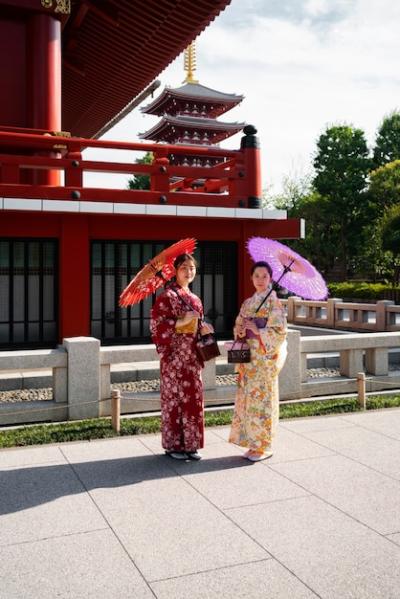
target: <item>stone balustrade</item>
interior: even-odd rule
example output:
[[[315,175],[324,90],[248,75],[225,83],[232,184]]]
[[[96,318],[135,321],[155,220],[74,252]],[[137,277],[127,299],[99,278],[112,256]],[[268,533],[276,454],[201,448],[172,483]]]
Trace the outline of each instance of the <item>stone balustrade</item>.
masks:
[[[285,300],[281,300],[287,309],[288,322],[297,325],[313,326],[353,331],[369,331],[373,332],[386,331],[400,331],[400,306],[389,300],[380,300],[376,304],[344,302],[339,298],[331,298],[326,301],[309,301],[293,296]]]
[[[6,352],[0,352],[0,371],[51,369],[53,374],[53,401],[26,401],[14,403],[0,403],[0,425],[45,421],[73,420],[110,415],[111,377],[111,365],[155,362],[158,358],[154,345],[101,347],[98,339],[87,337],[65,338],[60,349]],[[356,374],[365,370],[367,374],[367,390],[385,389],[388,381],[400,388],[400,373],[388,373],[388,350],[400,347],[400,333],[392,332],[326,335],[301,338],[298,330],[288,330],[288,357],[279,377],[280,397],[281,401],[356,391]],[[232,404],[235,397],[235,386],[216,387],[216,363],[214,359],[207,363],[203,373],[206,405]],[[339,354],[340,373],[335,377],[308,379],[307,360],[311,355],[327,353]],[[159,393],[123,393],[122,413],[159,410]],[[223,342],[219,342],[222,360],[226,359],[226,350]]]
[[[67,348],[44,350],[5,351],[0,353],[0,372],[42,370],[51,370],[52,378],[53,400],[44,402],[38,401],[26,401],[19,403],[8,403],[0,404],[0,425],[24,422],[34,422],[50,420],[66,420],[68,416],[68,357]],[[20,414],[14,413],[21,410]]]

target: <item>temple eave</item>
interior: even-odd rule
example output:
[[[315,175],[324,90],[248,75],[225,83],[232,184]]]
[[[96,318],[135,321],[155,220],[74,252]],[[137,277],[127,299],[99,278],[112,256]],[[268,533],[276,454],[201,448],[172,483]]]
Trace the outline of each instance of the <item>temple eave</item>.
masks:
[[[238,105],[243,100],[244,96],[232,94],[225,94],[198,84],[187,84],[179,88],[172,88],[166,87],[160,95],[152,102],[141,109],[142,113],[159,115],[169,111],[165,108],[170,105],[175,101],[182,102],[194,102],[200,104],[213,105],[212,114],[218,116]]]
[[[216,139],[220,140],[225,139],[237,133],[243,129],[246,123],[240,123],[226,127],[203,127],[197,126],[197,127],[181,125],[172,129],[169,123],[164,122],[159,124],[145,132],[139,134],[139,138],[145,140],[164,141],[168,138],[173,139],[179,132],[183,132],[187,130],[201,130],[209,134],[209,137],[213,139],[213,143],[217,143]]]

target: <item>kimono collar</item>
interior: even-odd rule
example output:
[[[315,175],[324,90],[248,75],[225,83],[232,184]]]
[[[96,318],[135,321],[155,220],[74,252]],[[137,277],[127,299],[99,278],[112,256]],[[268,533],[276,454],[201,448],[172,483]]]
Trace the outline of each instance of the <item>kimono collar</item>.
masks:
[[[179,296],[189,296],[193,295],[193,294],[190,289],[190,288],[186,290],[175,281],[169,286],[170,288],[172,287],[175,289]]]
[[[267,290],[261,293],[255,292],[253,296],[253,299],[260,302],[266,297],[270,290],[268,288]]]

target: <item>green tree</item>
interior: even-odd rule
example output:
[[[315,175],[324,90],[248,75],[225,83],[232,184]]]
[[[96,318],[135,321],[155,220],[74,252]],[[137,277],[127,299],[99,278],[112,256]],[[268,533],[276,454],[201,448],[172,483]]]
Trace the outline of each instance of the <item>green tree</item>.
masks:
[[[333,254],[331,258],[332,266],[336,271],[336,276],[345,279],[348,273],[357,270],[365,241],[363,233],[364,226],[369,222],[370,212],[370,206],[366,196],[367,179],[371,166],[368,149],[363,131],[347,125],[337,125],[328,128],[319,138],[317,144],[317,152],[314,160],[315,176],[313,180],[314,189],[325,202],[321,218],[327,219],[330,228],[326,241]]]
[[[313,265],[325,275],[332,269],[336,250],[335,241],[335,235],[332,234],[332,225],[330,213],[331,207],[327,199],[316,192],[311,190],[310,192],[302,197],[295,208],[289,211],[289,216],[305,219],[305,239],[291,242],[291,247],[307,258]]]
[[[150,175],[143,175],[139,174],[134,176],[128,180],[127,188],[130,189],[142,190],[146,190],[150,189]],[[153,155],[151,152],[147,152],[143,157],[136,160],[136,164],[152,164],[153,160]]]
[[[376,205],[377,215],[378,217],[382,214],[381,210],[400,203],[400,160],[395,160],[384,165],[371,172],[369,190],[370,200]]]
[[[284,177],[281,192],[272,196],[269,201],[269,205],[275,208],[286,210],[289,218],[303,218],[305,222],[305,238],[300,240],[291,240],[290,246],[313,263],[316,267],[324,273],[332,267],[332,256],[335,250],[330,244],[330,228],[329,203],[312,189],[312,175],[298,176],[289,175]]]
[[[393,111],[392,113],[384,118],[378,130],[373,155],[374,168],[376,168],[390,162],[400,159],[400,111]]]
[[[392,278],[393,284],[399,284],[400,272],[400,205],[396,205],[387,209],[380,223],[380,229],[382,246],[383,250],[390,253],[392,270]]]
[[[363,231],[367,240],[365,246],[364,255],[365,263],[369,265],[379,278],[383,277],[393,279],[394,273],[394,267],[393,256],[387,252],[383,246],[382,227],[389,208],[400,205],[400,159],[386,164],[371,172],[369,177],[370,181],[367,197],[368,204],[370,209],[370,218]]]
[[[297,216],[298,208],[302,203],[303,199],[309,195],[311,191],[311,175],[297,176],[291,176],[288,175],[283,177],[282,190],[279,194],[272,195],[268,202],[273,205],[274,208],[288,211],[288,216]]]

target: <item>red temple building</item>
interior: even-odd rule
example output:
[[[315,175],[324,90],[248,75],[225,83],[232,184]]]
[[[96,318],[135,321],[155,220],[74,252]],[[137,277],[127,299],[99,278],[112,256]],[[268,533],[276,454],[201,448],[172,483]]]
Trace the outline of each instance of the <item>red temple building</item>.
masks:
[[[255,127],[246,125],[239,149],[227,150],[217,144],[244,127],[242,123],[224,123],[216,119],[241,101],[241,97],[217,92],[190,81],[178,89],[166,89],[145,111],[162,116],[160,123],[144,135],[154,142],[104,142],[97,137],[155,87],[154,79],[224,10],[231,0],[148,0],[144,2],[132,0],[0,0],[0,240],[0,349],[55,347],[64,337],[95,336],[105,343],[134,343],[149,340],[148,321],[152,298],[126,310],[118,307],[118,294],[146,261],[165,246],[188,235],[198,238],[199,273],[193,290],[203,298],[205,311],[221,337],[229,336],[240,300],[250,292],[249,262],[244,241],[253,234],[279,238],[298,238],[302,232],[299,219],[287,219],[284,211],[268,211],[261,207],[260,152]],[[150,175],[150,190],[108,189],[85,186],[83,175],[88,172]],[[86,160],[82,151],[91,147],[125,151],[130,158],[128,162]],[[139,164],[134,161],[135,152],[152,152],[153,164]]]

